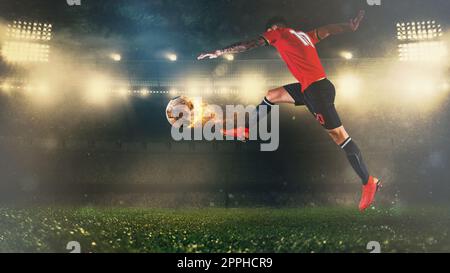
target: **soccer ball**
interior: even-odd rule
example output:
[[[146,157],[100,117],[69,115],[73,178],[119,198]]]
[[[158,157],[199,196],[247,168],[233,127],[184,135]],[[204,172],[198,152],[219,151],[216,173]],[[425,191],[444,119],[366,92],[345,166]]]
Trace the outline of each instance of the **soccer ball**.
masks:
[[[216,113],[216,108],[212,107],[201,98],[191,98],[184,96],[180,96],[171,100],[168,105],[166,109],[166,116],[169,123],[176,128],[180,128],[184,124],[188,125],[189,128],[196,128],[204,126],[204,124],[211,121],[214,122],[221,122],[220,113]],[[181,110],[181,109],[177,107],[185,107],[180,111],[176,114],[174,113],[174,109]],[[189,113],[185,116],[183,116],[183,113]],[[180,119],[184,119],[181,122]]]
[[[183,113],[179,113],[177,117],[173,112],[176,107],[186,107],[186,110],[190,111],[191,113],[194,109],[194,105],[193,100],[185,96],[179,96],[175,98],[169,101],[169,102],[166,109],[166,117],[169,123],[173,126],[174,126],[175,122],[181,119],[186,119],[189,117],[183,117]],[[180,122],[176,124],[184,124]],[[191,121],[189,121],[190,125]]]

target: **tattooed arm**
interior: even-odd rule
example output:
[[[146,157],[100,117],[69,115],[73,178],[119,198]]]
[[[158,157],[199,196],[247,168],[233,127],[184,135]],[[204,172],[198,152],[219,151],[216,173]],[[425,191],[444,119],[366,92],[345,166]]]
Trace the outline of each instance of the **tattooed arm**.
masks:
[[[198,61],[199,60],[207,58],[212,59],[219,57],[222,55],[227,54],[234,54],[243,52],[247,51],[266,45],[266,44],[265,40],[261,37],[247,41],[234,44],[222,49],[213,51],[214,52],[204,53],[197,57]]]
[[[339,34],[345,32],[353,32],[357,30],[363,18],[364,18],[365,12],[361,10],[355,18],[351,19],[349,23],[333,24],[332,24],[317,28],[315,31],[317,35],[319,40],[321,40],[331,35],[334,35]]]

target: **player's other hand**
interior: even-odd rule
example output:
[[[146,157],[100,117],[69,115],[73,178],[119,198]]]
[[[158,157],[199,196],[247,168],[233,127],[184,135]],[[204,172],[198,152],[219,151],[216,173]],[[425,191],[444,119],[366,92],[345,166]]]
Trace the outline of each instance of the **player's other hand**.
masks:
[[[356,31],[359,27],[360,24],[364,17],[365,13],[365,11],[364,10],[360,10],[358,14],[355,18],[351,19],[349,24],[352,31]]]
[[[222,51],[218,50],[216,50],[216,51],[208,53],[203,53],[196,58],[199,60],[201,60],[206,58],[210,59],[214,59],[220,57],[222,55]]]

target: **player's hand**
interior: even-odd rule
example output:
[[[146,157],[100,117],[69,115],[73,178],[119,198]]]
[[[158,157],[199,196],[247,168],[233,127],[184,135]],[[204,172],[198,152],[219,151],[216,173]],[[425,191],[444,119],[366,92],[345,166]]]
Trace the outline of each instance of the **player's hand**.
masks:
[[[360,10],[357,16],[357,17],[354,18],[350,20],[350,27],[352,31],[356,31],[359,27],[360,24],[364,17],[365,13],[365,11],[364,10]]]
[[[204,53],[198,56],[197,59],[200,60],[207,58],[210,59],[214,59],[219,57],[223,54],[222,51],[218,50],[216,50],[216,51],[208,53]]]

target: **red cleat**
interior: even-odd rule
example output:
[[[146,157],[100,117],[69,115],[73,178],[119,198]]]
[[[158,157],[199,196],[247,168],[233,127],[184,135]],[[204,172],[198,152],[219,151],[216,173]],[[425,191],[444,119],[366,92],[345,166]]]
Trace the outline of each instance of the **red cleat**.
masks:
[[[227,130],[222,128],[221,133],[226,136],[231,136],[237,138],[241,140],[248,140],[249,138],[249,128],[239,127],[240,128],[235,128]]]
[[[380,180],[372,176],[370,176],[367,184],[363,186],[361,200],[359,204],[359,210],[362,212],[368,208],[373,202],[375,198],[376,193],[382,185]]]

